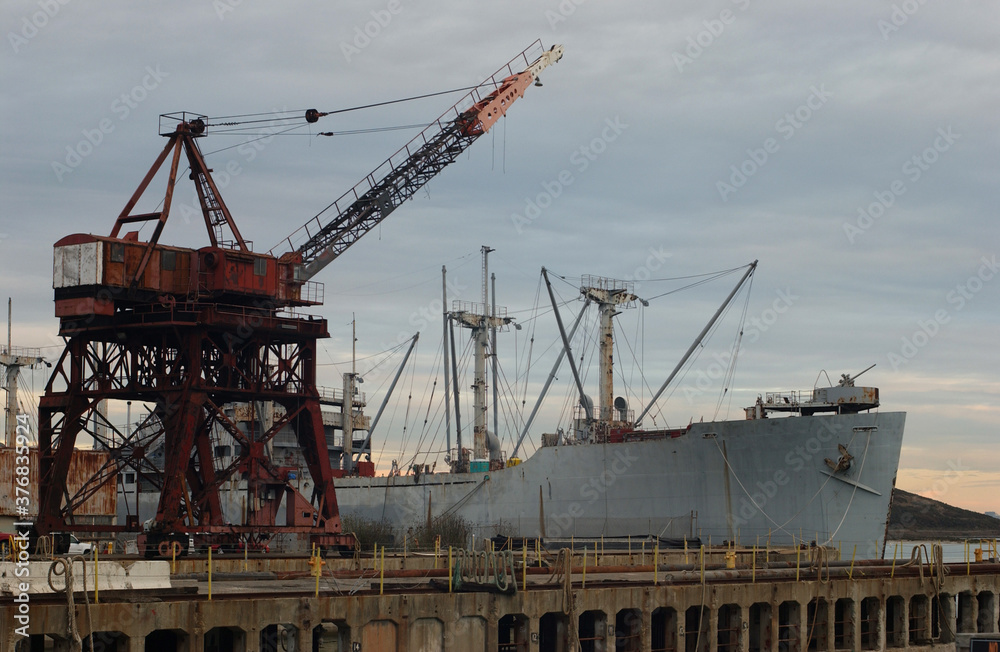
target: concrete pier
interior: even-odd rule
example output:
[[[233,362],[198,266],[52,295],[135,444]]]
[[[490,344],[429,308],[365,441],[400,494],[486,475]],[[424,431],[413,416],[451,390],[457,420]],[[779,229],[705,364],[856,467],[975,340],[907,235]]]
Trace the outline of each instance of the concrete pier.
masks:
[[[1000,563],[947,564],[871,562],[820,564],[778,562],[771,568],[721,566],[678,570],[666,564],[629,566],[610,559],[584,571],[579,556],[554,569],[512,567],[507,579],[516,583],[516,592],[505,594],[484,585],[463,584],[460,592],[448,592],[448,570],[351,568],[351,561],[331,560],[319,582],[294,571],[226,573],[213,581],[210,599],[207,578],[178,572],[170,589],[101,591],[96,605],[92,594],[74,593],[71,604],[65,592],[30,595],[25,609],[13,594],[0,596],[0,652],[64,652],[90,649],[87,635],[93,630],[93,652],[319,652],[350,651],[645,652],[686,651],[697,652],[806,652],[810,650],[962,650],[973,636],[1000,638]],[[29,622],[26,637],[17,616],[26,613]],[[188,560],[188,572],[202,561]]]

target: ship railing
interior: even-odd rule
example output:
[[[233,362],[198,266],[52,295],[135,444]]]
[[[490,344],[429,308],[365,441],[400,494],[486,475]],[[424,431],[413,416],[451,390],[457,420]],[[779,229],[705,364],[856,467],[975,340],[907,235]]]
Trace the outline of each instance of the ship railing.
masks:
[[[507,319],[507,308],[503,306],[496,306],[496,315],[493,315],[492,306],[487,306],[486,304],[459,300],[453,300],[452,312],[458,313],[462,312],[474,315],[487,316],[493,316],[503,319]]]
[[[339,388],[333,388],[318,386],[317,388],[321,401],[325,400],[336,403],[343,403],[344,394],[343,390]],[[355,392],[355,402],[366,403],[366,397],[364,392]]]
[[[634,282],[605,277],[590,275],[583,275],[581,278],[581,288],[592,288],[607,291],[623,291],[629,294],[634,294]]]
[[[812,400],[813,390],[793,390],[782,392],[766,392],[764,403],[769,406],[795,405]]]
[[[6,346],[2,346],[0,349],[0,354],[12,357],[37,358],[41,358],[41,349],[36,347]]]

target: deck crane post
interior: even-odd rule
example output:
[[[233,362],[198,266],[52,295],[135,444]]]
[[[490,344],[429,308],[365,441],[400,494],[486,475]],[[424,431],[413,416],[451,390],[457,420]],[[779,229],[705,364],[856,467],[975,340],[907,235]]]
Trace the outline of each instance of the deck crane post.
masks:
[[[255,252],[239,231],[197,143],[213,129],[209,117],[188,113],[161,115],[160,133],[168,142],[122,210],[109,237],[73,233],[55,243],[53,273],[56,315],[65,344],[39,405],[40,494],[35,536],[75,531],[97,533],[139,532],[145,552],[171,550],[175,541],[186,549],[189,533],[198,533],[206,543],[248,543],[273,534],[300,535],[323,547],[353,547],[353,536],[342,534],[333,480],[341,470],[331,468],[316,381],[318,340],[329,337],[326,319],[287,312],[293,308],[323,304],[322,284],[309,280],[415,193],[497,122],[543,70],[562,56],[561,45],[545,51],[537,41],[477,87],[379,167],[270,252]],[[126,468],[154,484],[160,493],[156,515],[146,528],[139,524],[81,523],[73,514]],[[208,232],[209,244],[199,249],[168,246],[158,241],[169,215],[182,155],[187,158]],[[266,453],[272,439],[286,427],[294,432],[313,481],[311,496],[303,496],[291,481],[297,469],[277,466]],[[155,428],[123,433],[99,413],[106,400],[152,403]],[[72,493],[66,483],[77,437],[92,437],[96,449],[108,452],[106,464]],[[270,400],[284,410],[269,427],[243,432],[223,407]],[[240,524],[224,511],[219,491],[223,483],[245,477],[250,501]],[[157,211],[133,214],[134,208],[169,157],[166,191]],[[216,457],[212,433],[227,432],[237,445],[231,464]],[[163,451],[163,462],[155,464],[147,456],[153,446]],[[130,227],[153,223],[146,240]],[[310,109],[304,121],[313,123],[326,114]],[[343,397],[343,413],[353,412],[353,397]],[[285,509],[284,523],[277,524],[279,507]]]

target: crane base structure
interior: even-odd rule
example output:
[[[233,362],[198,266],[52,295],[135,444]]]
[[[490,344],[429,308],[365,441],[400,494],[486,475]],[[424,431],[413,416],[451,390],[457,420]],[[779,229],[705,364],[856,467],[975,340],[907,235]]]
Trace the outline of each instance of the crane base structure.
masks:
[[[36,529],[42,533],[82,530],[140,531],[140,545],[148,551],[162,550],[164,542],[176,541],[187,551],[189,534],[197,534],[204,543],[263,545],[275,534],[297,534],[322,547],[354,550],[354,536],[340,534],[340,523],[316,382],[317,339],[329,337],[325,319],[282,317],[272,309],[196,304],[149,306],[85,325],[65,324],[60,333],[69,339],[39,406],[40,467],[42,492]],[[136,523],[102,527],[73,523],[73,510],[107,482],[116,482],[120,472],[131,470],[161,491],[155,522],[149,530]],[[266,453],[268,442],[287,425],[294,431],[313,480],[313,494],[308,500],[291,483],[297,469],[274,466]],[[74,446],[82,433],[91,436],[109,456],[102,470],[70,497],[65,483]],[[265,431],[243,432],[222,408],[228,404],[270,400],[284,407],[285,414]],[[144,425],[131,433],[120,432],[99,410],[102,400],[140,401],[154,405]],[[221,509],[219,488],[233,478],[246,479],[248,495],[242,524],[227,523]],[[214,431],[223,428],[237,443],[238,452],[226,468],[216,468]],[[161,443],[164,455],[160,469],[146,454]],[[285,522],[277,523],[278,510],[284,499]]]

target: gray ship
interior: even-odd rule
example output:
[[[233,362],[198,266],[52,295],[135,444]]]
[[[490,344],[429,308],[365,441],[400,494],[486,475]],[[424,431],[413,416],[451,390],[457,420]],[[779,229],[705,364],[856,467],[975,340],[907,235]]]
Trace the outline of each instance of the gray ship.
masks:
[[[880,412],[878,388],[855,386],[854,377],[844,374],[838,385],[803,391],[766,393],[737,420],[693,423],[681,429],[642,429],[641,422],[755,269],[755,260],[637,420],[622,397],[613,398],[613,316],[640,299],[632,291],[631,283],[596,277],[583,277],[581,292],[586,304],[594,304],[599,312],[600,401],[597,407],[585,392],[571,355],[561,355],[548,379],[552,379],[564,356],[568,361],[579,391],[580,405],[572,433],[543,434],[540,448],[523,462],[516,455],[536,413],[530,415],[511,458],[504,460],[495,437],[486,429],[485,366],[487,334],[508,324],[505,311],[487,307],[484,272],[484,302],[478,306],[456,306],[449,319],[472,330],[476,358],[473,446],[466,450],[459,441],[451,472],[414,472],[386,477],[346,476],[336,483],[341,514],[390,523],[400,531],[448,514],[464,519],[480,537],[502,536],[535,538],[662,537],[779,545],[813,541],[872,556],[883,554],[890,505],[902,442],[905,412]],[[566,333],[549,285],[554,310],[567,354],[573,333]]]

